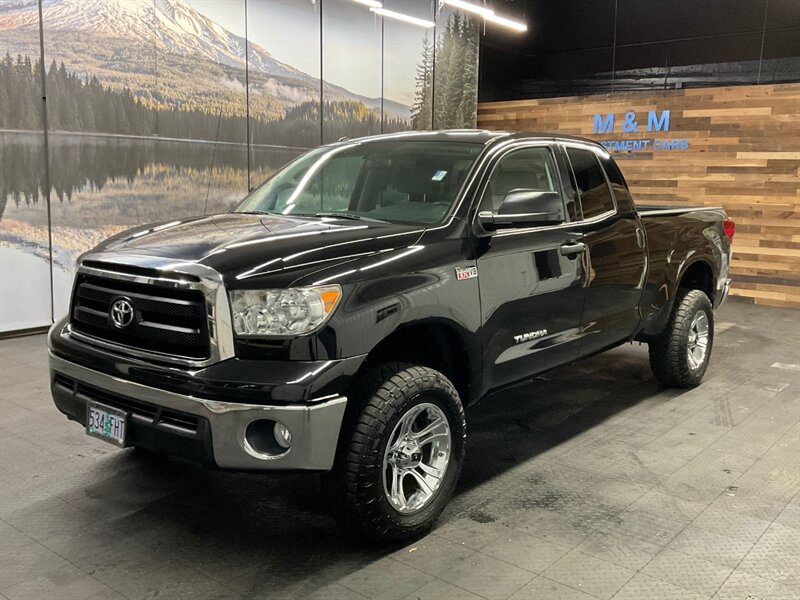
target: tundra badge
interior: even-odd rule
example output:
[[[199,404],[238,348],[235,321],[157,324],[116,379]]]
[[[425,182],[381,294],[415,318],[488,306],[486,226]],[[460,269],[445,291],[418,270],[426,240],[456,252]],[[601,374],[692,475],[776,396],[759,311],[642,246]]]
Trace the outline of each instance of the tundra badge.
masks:
[[[546,336],[548,332],[546,329],[541,329],[539,330],[533,331],[518,335],[514,336],[515,343],[519,344],[528,341],[540,338]]]

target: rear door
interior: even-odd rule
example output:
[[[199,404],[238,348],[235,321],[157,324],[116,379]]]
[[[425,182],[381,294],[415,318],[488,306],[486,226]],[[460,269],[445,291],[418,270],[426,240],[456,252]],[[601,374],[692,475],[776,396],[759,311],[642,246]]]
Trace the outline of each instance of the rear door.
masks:
[[[484,379],[485,389],[497,388],[575,359],[579,349],[579,332],[585,277],[581,259],[581,231],[573,226],[576,216],[574,199],[565,197],[561,179],[568,176],[567,164],[558,154],[557,148],[543,143],[533,144],[517,144],[496,159],[481,195],[480,210],[498,211],[508,191],[519,190],[555,191],[562,195],[560,222],[539,227],[501,229],[491,237],[477,239],[479,283],[483,328],[482,332],[485,372]],[[549,206],[541,212],[553,212]]]
[[[637,329],[640,319],[640,303],[646,271],[646,253],[644,232],[627,190],[616,167],[601,150],[588,145],[566,144],[562,146],[572,170],[571,182],[578,194],[582,216],[580,228],[587,251],[584,259],[587,273],[586,294],[581,326],[582,334],[581,355],[588,355],[627,340]],[[604,161],[611,165],[616,182],[610,181],[602,165]]]

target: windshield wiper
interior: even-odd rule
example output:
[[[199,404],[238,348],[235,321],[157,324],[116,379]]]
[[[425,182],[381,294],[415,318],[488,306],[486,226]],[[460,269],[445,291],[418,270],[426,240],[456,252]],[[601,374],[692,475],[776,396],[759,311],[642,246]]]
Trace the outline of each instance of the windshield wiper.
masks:
[[[365,216],[354,213],[342,212],[319,212],[314,214],[315,217],[327,217],[344,219],[364,221],[379,223],[388,223],[386,221]]]

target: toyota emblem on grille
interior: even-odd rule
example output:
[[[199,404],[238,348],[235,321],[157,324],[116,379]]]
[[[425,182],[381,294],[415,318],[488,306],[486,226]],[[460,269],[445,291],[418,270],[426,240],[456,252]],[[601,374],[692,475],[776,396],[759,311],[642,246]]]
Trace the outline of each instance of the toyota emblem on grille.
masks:
[[[129,300],[125,298],[120,298],[113,302],[110,312],[110,316],[113,323],[117,328],[126,328],[132,324],[134,317],[134,309]]]

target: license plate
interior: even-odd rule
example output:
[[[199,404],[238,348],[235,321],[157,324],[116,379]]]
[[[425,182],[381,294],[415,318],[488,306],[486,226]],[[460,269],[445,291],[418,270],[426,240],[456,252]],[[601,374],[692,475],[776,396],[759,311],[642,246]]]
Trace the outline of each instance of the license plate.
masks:
[[[120,447],[125,447],[126,443],[126,432],[128,416],[124,411],[118,409],[94,402],[87,402],[87,414],[86,433],[91,436],[104,440]]]

